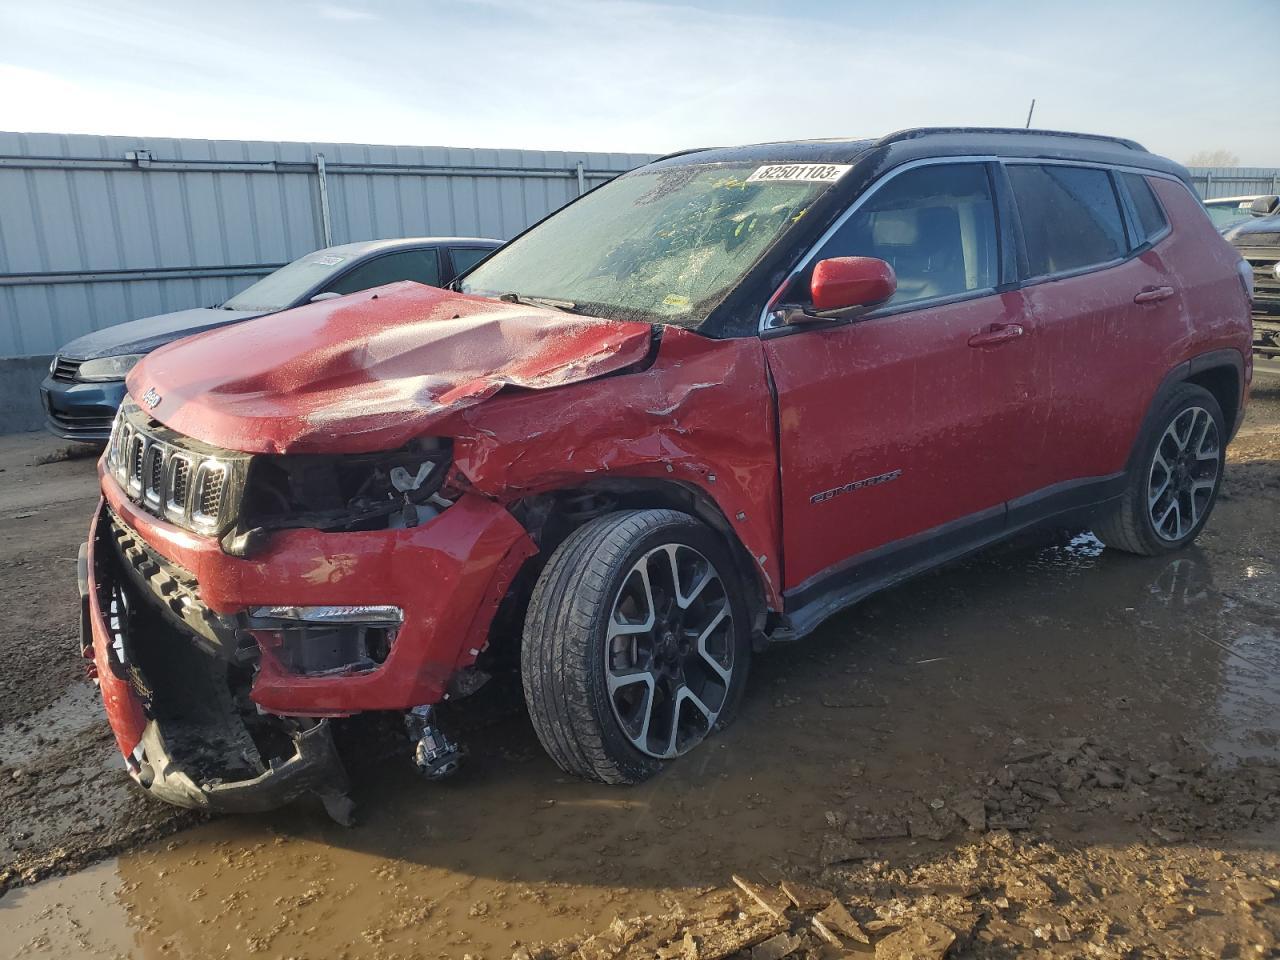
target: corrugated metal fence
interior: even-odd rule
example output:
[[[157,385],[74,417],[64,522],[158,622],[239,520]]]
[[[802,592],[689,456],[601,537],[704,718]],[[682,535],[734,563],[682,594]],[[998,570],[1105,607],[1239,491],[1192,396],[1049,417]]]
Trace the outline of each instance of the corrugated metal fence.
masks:
[[[651,155],[337,144],[219,141],[0,133],[0,358],[48,354],[78,335],[133,318],[221,302],[259,276],[318,247],[355,240],[426,235],[510,237],[589,188],[651,159]]]
[[[1280,168],[1208,167],[1191,167],[1192,181],[1202,198],[1209,199],[1259,194],[1280,194]]]
[[[506,239],[588,188],[651,159],[650,155],[334,144],[219,141],[0,133],[0,357],[44,355],[83,333],[138,317],[221,302],[255,278],[315,248],[354,240],[419,235],[479,235]],[[1193,168],[1193,178],[1203,197],[1280,192],[1280,168]]]

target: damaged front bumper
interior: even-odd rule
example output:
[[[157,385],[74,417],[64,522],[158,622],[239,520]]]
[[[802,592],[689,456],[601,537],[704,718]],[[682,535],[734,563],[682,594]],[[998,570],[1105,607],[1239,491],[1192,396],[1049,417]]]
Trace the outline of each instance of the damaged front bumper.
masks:
[[[479,498],[461,501],[430,524],[406,530],[330,534],[307,530],[281,531],[261,554],[249,560],[225,555],[215,539],[198,537],[142,512],[104,475],[103,495],[80,567],[82,606],[82,652],[91,657],[110,725],[132,778],[158,798],[183,807],[232,812],[268,810],[305,795],[316,795],[340,822],[349,816],[348,778],[333,742],[330,719],[372,710],[405,710],[444,699],[451,676],[473,663],[484,645],[491,619],[522,560],[536,550],[522,527],[502,507]],[[316,634],[263,624],[261,609],[336,604],[395,606],[405,618],[380,662],[362,661],[309,673],[314,660],[289,654],[282,645],[312,642]]]
[[[157,721],[153,720],[146,724],[129,766],[134,779],[157,798],[178,806],[222,812],[259,812],[276,808],[305,795],[314,794],[320,798],[331,815],[340,822],[349,822],[351,812],[347,774],[334,745],[328,721],[324,720],[293,736],[295,753],[286,759],[272,762],[268,769],[254,777],[238,781],[197,783],[169,753]]]

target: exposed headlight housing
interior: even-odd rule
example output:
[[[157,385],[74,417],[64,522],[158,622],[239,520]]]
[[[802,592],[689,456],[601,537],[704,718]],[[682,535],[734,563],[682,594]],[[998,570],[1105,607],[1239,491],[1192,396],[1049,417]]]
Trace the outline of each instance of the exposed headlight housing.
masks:
[[[81,381],[96,382],[122,380],[143,357],[142,353],[134,355],[122,355],[88,360],[80,365],[77,376]]]
[[[369,454],[319,455],[256,455],[250,468],[239,524],[240,531],[285,529],[299,527],[342,532],[416,526],[430,520],[451,503],[439,495],[451,462],[451,444],[446,438],[419,438],[398,451]]]

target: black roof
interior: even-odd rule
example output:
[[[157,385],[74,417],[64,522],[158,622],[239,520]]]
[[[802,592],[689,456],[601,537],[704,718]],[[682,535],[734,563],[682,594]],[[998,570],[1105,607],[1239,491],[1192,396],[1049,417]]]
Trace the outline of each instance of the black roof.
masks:
[[[773,142],[732,147],[702,148],[671,154],[654,162],[659,166],[690,164],[740,162],[796,162],[839,163],[868,162],[871,167],[881,169],[910,160],[936,156],[993,155],[1100,162],[1159,170],[1188,181],[1188,174],[1182,166],[1150,152],[1133,140],[1092,134],[1017,128],[941,127],[905,129],[879,138],[848,138]]]

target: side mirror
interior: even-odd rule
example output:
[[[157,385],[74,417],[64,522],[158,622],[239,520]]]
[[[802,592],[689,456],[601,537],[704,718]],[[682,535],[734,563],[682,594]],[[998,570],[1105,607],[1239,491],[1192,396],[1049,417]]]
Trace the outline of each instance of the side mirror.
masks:
[[[868,309],[888,301],[896,291],[896,276],[891,266],[881,259],[870,257],[840,257],[821,260],[815,265],[810,282],[811,309],[803,310],[796,308],[785,310],[784,322],[790,325],[849,316],[854,311]]]
[[[1250,216],[1260,217],[1267,216],[1276,212],[1280,205],[1280,197],[1273,195],[1261,196],[1253,200],[1249,207]]]
[[[310,298],[309,302],[313,303],[320,302],[340,297],[343,295],[332,291],[327,291],[325,292],[319,293]]]

